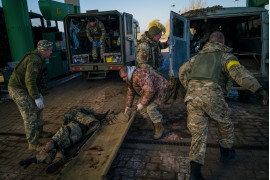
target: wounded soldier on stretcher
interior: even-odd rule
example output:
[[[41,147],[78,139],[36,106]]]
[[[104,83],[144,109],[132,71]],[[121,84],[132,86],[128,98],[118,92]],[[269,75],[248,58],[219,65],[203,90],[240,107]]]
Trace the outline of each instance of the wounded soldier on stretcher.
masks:
[[[112,111],[108,116],[109,110],[104,114],[95,114],[91,109],[87,108],[79,108],[81,109],[69,111],[63,115],[63,125],[56,133],[46,144],[40,152],[35,157],[23,160],[19,164],[25,168],[29,166],[29,165],[33,163],[37,163],[37,164],[41,163],[52,164],[46,168],[46,173],[52,173],[58,170],[63,165],[67,162],[67,156],[72,155],[72,157],[76,152],[70,155],[72,146],[78,146],[78,142],[83,139],[87,139],[86,136],[90,136],[93,132],[97,130],[97,129],[103,121],[108,125],[113,124],[119,122],[126,122],[130,119],[130,114],[118,113],[120,114],[116,115]],[[79,147],[77,147],[78,151]]]

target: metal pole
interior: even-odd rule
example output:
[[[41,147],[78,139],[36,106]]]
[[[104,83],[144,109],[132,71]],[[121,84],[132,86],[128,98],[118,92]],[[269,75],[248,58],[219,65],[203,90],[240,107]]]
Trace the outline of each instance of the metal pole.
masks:
[[[29,15],[28,9],[27,2],[26,0],[2,0],[2,2],[7,31],[10,48],[11,53],[13,62],[19,61],[24,55],[26,52],[34,50],[34,46],[33,41],[32,32]]]

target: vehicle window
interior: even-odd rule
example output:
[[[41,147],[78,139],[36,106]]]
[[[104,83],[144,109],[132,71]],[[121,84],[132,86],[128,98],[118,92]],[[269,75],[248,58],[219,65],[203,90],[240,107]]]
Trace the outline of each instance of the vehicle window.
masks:
[[[40,18],[32,18],[31,21],[32,26],[35,27],[41,27],[42,26]]]
[[[183,38],[184,36],[184,22],[180,20],[175,18],[174,20],[173,18],[173,36],[180,37],[178,38]]]
[[[126,18],[126,34],[132,34],[132,15],[127,15]]]

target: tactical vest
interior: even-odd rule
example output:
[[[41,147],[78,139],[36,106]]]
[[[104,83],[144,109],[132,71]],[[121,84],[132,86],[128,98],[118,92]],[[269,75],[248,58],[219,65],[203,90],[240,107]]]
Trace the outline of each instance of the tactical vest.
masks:
[[[195,59],[190,75],[189,79],[192,80],[209,80],[215,82],[221,86],[223,88],[225,88],[226,83],[228,79],[226,75],[223,73],[222,69],[221,58],[223,54],[223,52],[222,51],[218,51],[216,52],[209,53],[203,54],[198,54],[196,58]]]

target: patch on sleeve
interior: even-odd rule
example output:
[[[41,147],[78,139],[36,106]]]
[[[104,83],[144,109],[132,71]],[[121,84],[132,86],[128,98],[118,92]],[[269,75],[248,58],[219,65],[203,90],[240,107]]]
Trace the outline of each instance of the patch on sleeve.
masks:
[[[227,65],[227,69],[229,72],[230,67],[234,65],[240,65],[239,61],[235,60],[231,60]]]
[[[145,53],[143,53],[143,59],[146,60],[147,58],[147,54]]]

